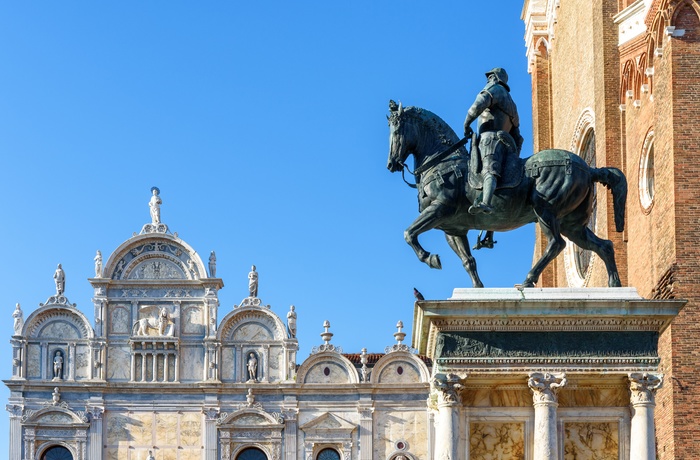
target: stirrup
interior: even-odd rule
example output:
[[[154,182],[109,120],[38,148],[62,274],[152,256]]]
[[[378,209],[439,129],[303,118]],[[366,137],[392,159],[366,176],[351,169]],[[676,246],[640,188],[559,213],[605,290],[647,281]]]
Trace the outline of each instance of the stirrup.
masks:
[[[482,213],[489,214],[493,213],[494,209],[493,207],[483,202],[480,203],[471,205],[468,210],[469,213],[473,215]]]

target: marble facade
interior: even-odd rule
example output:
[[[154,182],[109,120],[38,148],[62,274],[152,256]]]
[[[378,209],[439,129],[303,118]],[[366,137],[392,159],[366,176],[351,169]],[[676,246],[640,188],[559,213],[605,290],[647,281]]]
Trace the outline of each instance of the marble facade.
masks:
[[[251,278],[251,296],[220,313],[218,294],[224,282],[208,270],[196,251],[159,221],[150,223],[114,251],[91,279],[95,317],[93,324],[64,294],[53,295],[19,324],[11,341],[13,349],[12,377],[4,382],[12,391],[7,407],[10,418],[9,460],[41,460],[51,446],[65,446],[75,460],[147,460],[150,451],[157,460],[240,460],[248,449],[255,448],[270,460],[315,460],[324,449],[332,449],[342,460],[488,460],[651,459],[654,446],[654,391],[663,383],[655,341],[683,304],[678,301],[646,301],[629,289],[574,290],[512,289],[456,290],[452,300],[420,301],[415,304],[412,346],[405,345],[401,321],[384,354],[346,353],[332,342],[330,323],[324,323],[323,342],[298,364],[295,320],[292,328],[257,296],[257,272]]]

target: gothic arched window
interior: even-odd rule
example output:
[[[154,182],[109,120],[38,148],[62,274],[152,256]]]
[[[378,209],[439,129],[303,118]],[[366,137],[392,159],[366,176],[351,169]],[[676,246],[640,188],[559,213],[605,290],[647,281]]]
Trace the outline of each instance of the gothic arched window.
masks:
[[[645,212],[649,212],[652,206],[655,192],[654,185],[655,178],[654,169],[654,134],[652,130],[647,136],[644,143],[640,160],[639,175],[639,186],[640,204]]]
[[[585,133],[579,154],[586,162],[590,167],[596,167],[595,131],[591,128]],[[574,252],[574,258],[576,270],[580,278],[586,280],[592,257],[592,252],[587,250],[582,249],[576,246]],[[587,225],[591,231],[595,231],[596,224],[597,202],[595,185],[593,191],[593,203],[591,216]]]

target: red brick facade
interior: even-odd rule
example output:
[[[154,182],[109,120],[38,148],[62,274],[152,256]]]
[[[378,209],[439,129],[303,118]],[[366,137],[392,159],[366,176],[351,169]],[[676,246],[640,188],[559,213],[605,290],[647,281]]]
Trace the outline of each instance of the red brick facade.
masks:
[[[562,2],[554,9],[546,12],[548,19],[555,15],[545,38],[540,30],[527,46],[534,51],[530,69],[533,85],[533,139],[535,152],[549,147],[574,149],[582,113],[588,110],[593,113],[596,139],[596,164],[619,167],[625,172],[629,185],[626,230],[621,234],[614,233],[611,198],[607,190],[599,187],[596,234],[613,240],[623,285],[635,286],[641,295],[650,298],[680,298],[688,300],[688,304],[660,339],[661,370],[665,375],[665,383],[657,395],[656,417],[658,459],[700,459],[700,387],[696,383],[700,368],[700,176],[700,128],[700,0],[655,0],[644,12],[646,30],[630,40],[621,40],[620,29],[627,12],[639,6],[641,2],[592,0],[584,2]],[[566,256],[561,255],[542,276],[539,285],[549,287],[570,285]],[[600,260],[594,262],[585,286],[605,286],[608,277]],[[651,175],[653,179],[653,200],[639,190],[651,183],[645,179]],[[535,257],[545,248],[538,230]],[[653,151],[653,174],[645,161]]]

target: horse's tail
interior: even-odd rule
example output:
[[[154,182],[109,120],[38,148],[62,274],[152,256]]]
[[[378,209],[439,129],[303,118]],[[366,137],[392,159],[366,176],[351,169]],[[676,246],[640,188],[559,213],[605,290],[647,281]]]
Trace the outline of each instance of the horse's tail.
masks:
[[[591,168],[592,177],[593,181],[598,182],[602,184],[612,191],[615,224],[617,232],[622,232],[624,229],[625,212],[628,186],[626,178],[623,172],[617,168],[611,167],[605,167],[603,168]]]

